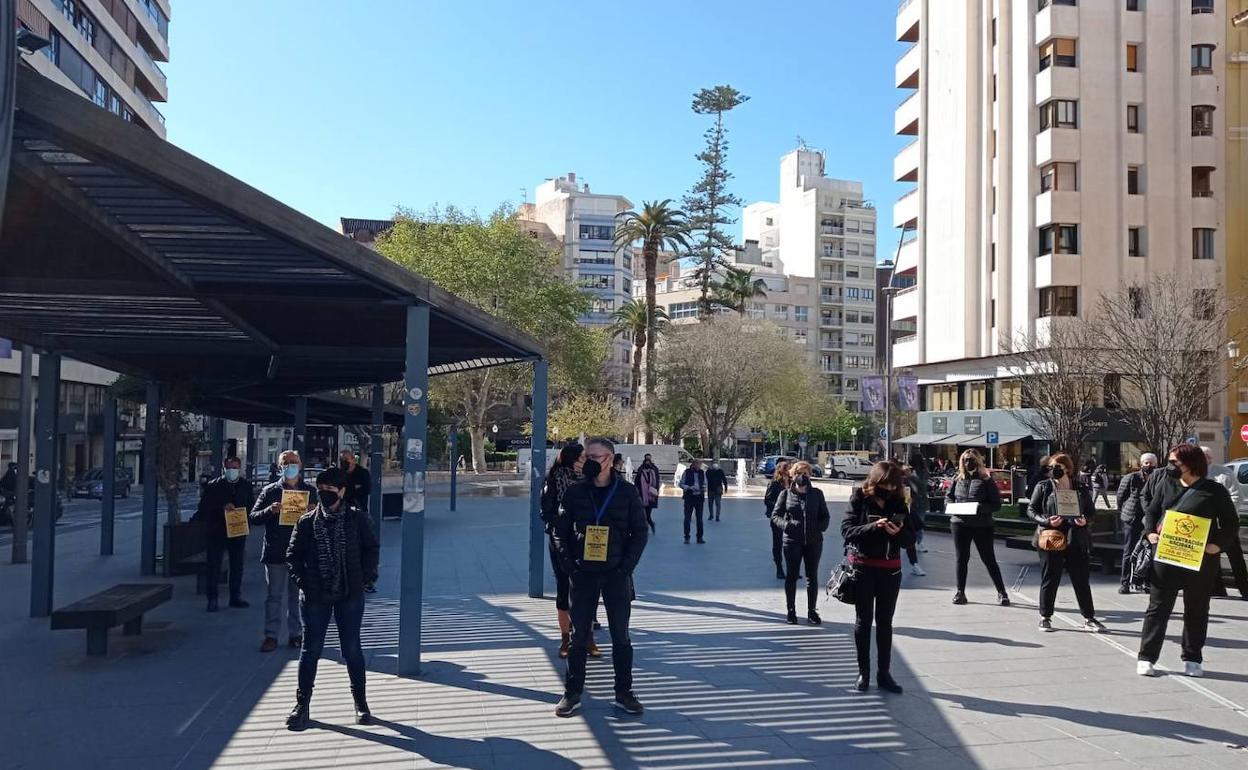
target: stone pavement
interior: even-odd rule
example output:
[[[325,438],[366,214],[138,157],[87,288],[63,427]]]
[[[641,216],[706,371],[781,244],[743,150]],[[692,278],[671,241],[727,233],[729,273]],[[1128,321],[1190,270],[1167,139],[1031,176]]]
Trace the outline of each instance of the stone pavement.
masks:
[[[656,516],[659,529],[638,570],[634,626],[638,694],[648,709],[639,719],[612,711],[608,633],[598,634],[608,657],[590,664],[587,709],[569,721],[552,716],[562,682],[553,601],[526,598],[525,499],[473,496],[451,515],[437,497],[430,500],[424,630],[426,673],[417,679],[394,678],[398,521],[385,522],[382,581],[367,610],[364,642],[370,665],[370,702],[381,723],[366,728],[353,725],[345,671],[329,649],[312,703],[313,728],[295,735],[282,727],[295,690],[295,651],[259,654],[264,576],[258,566],[248,568],[245,591],[253,607],[207,615],[190,578],[176,578],[174,600],[152,612],[143,637],[111,636],[109,658],[87,660],[82,632],[55,632],[27,615],[29,568],[2,564],[0,576],[0,768],[430,768],[649,768],[669,770],[739,767],[822,768],[1232,767],[1248,768],[1248,686],[1248,602],[1215,600],[1204,680],[1135,677],[1133,657],[1146,596],[1116,596],[1114,582],[1095,577],[1098,609],[1112,632],[1101,637],[1080,632],[1069,587],[1061,591],[1056,634],[1036,632],[1038,569],[1034,554],[997,548],[1017,603],[999,609],[981,566],[972,562],[971,606],[951,606],[952,548],[947,536],[928,537],[927,578],[906,577],[896,620],[894,672],[907,691],[899,697],[849,691],[855,672],[850,608],[825,602],[823,627],[785,625],[781,586],[769,561],[769,537],[758,500],[725,499],[723,522],[707,524],[707,545],[681,544],[679,501],[666,499]],[[123,516],[117,526],[117,556],[97,557],[98,534],[86,514],[70,512],[74,525],[58,538],[57,606],[118,582],[136,580],[138,520]],[[820,576],[825,578],[840,550],[839,537],[830,535]],[[1178,644],[1167,643],[1162,664],[1178,667]]]

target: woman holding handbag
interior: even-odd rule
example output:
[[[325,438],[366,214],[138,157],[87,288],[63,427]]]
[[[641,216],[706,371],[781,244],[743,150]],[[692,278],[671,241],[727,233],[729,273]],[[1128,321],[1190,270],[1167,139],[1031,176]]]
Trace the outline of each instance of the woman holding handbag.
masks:
[[[903,691],[890,674],[892,631],[892,622],[900,589],[902,574],[901,552],[914,544],[916,533],[915,523],[908,510],[904,499],[905,477],[901,466],[888,460],[874,465],[862,487],[854,489],[841,528],[849,564],[854,569],[855,617],[855,641],[859,674],[855,687],[860,692],[867,691],[870,671],[870,640],[873,621],[875,626],[877,655],[877,684],[881,689],[898,694]]]
[[[1041,584],[1039,602],[1039,629],[1043,632],[1053,632],[1051,619],[1054,609],[1056,596],[1064,572],[1068,572],[1084,622],[1083,629],[1096,633],[1106,631],[1105,626],[1095,618],[1093,595],[1089,580],[1091,538],[1088,525],[1096,511],[1090,488],[1075,475],[1073,461],[1068,454],[1058,453],[1049,458],[1048,477],[1037,483],[1027,512],[1038,523],[1032,540],[1041,560]]]
[[[811,464],[805,461],[798,461],[792,465],[792,482],[777,498],[772,515],[772,522],[782,533],[785,564],[785,592],[787,612],[786,620],[790,624],[798,623],[795,607],[798,576],[804,566],[807,586],[808,621],[814,626],[822,623],[817,608],[819,587],[818,572],[823,544],[823,535],[830,523],[830,514],[822,491],[811,483]]]
[[[645,454],[643,461],[634,474],[633,482],[639,493],[645,510],[646,519],[651,531],[655,533],[655,526],[652,516],[653,510],[658,506],[660,498],[660,483],[658,467],[653,463],[651,454]]]

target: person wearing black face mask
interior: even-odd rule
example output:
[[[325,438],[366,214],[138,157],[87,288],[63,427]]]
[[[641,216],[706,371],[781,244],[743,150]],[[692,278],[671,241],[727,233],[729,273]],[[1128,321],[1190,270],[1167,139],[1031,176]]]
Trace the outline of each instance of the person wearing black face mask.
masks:
[[[371,489],[371,475],[369,471],[359,464],[354,453],[349,450],[343,450],[340,454],[339,468],[345,473],[347,482],[346,495],[346,502],[366,513],[368,512]]]
[[[1054,611],[1056,595],[1064,573],[1068,573],[1081,613],[1085,620],[1084,629],[1096,633],[1103,632],[1106,628],[1095,617],[1094,601],[1089,579],[1089,558],[1091,542],[1088,525],[1095,513],[1095,505],[1088,485],[1074,474],[1074,462],[1068,455],[1059,452],[1050,458],[1050,479],[1040,483],[1034,492],[1028,512],[1037,525],[1033,541],[1041,560],[1040,616],[1039,627],[1042,632],[1052,632],[1051,617]],[[1073,509],[1064,505],[1063,497],[1069,498],[1069,493],[1073,493]]]
[[[1146,508],[1144,502],[1144,489],[1157,467],[1158,459],[1154,453],[1148,452],[1140,456],[1140,469],[1123,476],[1116,494],[1116,503],[1123,531],[1123,556],[1118,594],[1127,594],[1131,593],[1130,582],[1132,561],[1130,557],[1142,537],[1143,527],[1143,518]]]
[[[986,567],[998,594],[998,602],[1002,607],[1010,604],[994,549],[994,529],[993,514],[1001,508],[1000,492],[975,450],[966,450],[959,459],[958,472],[946,495],[948,502],[955,503],[971,502],[976,504],[976,514],[969,516],[951,516],[951,530],[955,545],[957,590],[952,603],[959,605],[968,604],[965,592],[971,549],[974,545]]]
[[[814,625],[822,623],[817,608],[819,585],[819,565],[823,544],[823,535],[830,523],[830,514],[822,491],[811,484],[811,467],[808,462],[798,461],[791,466],[792,482],[778,497],[772,510],[772,523],[782,532],[785,573],[786,622],[796,624],[796,587],[799,573],[804,566],[807,588],[808,621]]]
[[[237,456],[225,459],[222,476],[205,484],[197,509],[190,521],[202,523],[206,548],[207,612],[218,612],[218,579],[224,555],[229,555],[229,607],[246,608],[251,605],[241,597],[242,576],[247,538],[245,533],[231,538],[227,533],[226,508],[241,508],[248,512],[252,509],[255,497],[251,483],[241,475],[241,462]]]

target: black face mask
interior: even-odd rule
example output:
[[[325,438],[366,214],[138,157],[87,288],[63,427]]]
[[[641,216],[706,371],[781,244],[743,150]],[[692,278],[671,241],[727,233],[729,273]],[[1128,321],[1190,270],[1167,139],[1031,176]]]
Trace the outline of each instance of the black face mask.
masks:
[[[349,470],[350,466],[350,464],[346,461],[340,461],[339,466],[341,469],[345,470]]]
[[[1151,466],[1146,466],[1141,469],[1141,471],[1146,477],[1150,475],[1156,468]]]
[[[1063,466],[1058,465],[1052,467],[1050,471],[1051,478],[1056,479],[1054,480],[1063,478],[1065,474],[1065,470]]]
[[[602,468],[601,464],[597,460],[589,459],[583,464],[582,475],[586,478],[597,478],[601,472]]]
[[[340,499],[339,495],[336,491],[330,490],[322,490],[318,492],[319,500],[322,506],[328,509],[331,509],[336,506]]]
[[[967,459],[963,464],[964,470],[968,473],[975,472],[978,468],[978,461],[971,459]]]
[[[810,482],[810,477],[805,474],[800,474],[794,477],[794,484],[800,487],[805,487],[809,486]]]
[[[1170,478],[1175,479],[1181,478],[1182,474],[1182,469],[1176,464],[1172,463],[1167,465],[1166,469],[1166,473]]]

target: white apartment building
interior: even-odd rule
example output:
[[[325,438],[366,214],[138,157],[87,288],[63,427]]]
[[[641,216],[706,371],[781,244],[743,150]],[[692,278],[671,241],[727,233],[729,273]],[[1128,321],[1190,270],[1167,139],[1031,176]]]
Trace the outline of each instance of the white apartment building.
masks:
[[[896,134],[913,138],[894,158],[895,179],[917,184],[894,205],[894,223],[907,238],[898,255],[896,274],[914,284],[895,298],[894,318],[915,331],[894,345],[894,364],[919,375],[926,411],[920,414],[918,434],[967,439],[989,430],[1016,435],[1027,434],[998,407],[1018,407],[1018,384],[1007,379],[999,357],[1009,341],[1034,332],[1041,337],[1057,317],[1086,314],[1100,295],[1153,274],[1182,272],[1220,281],[1224,267],[1224,113],[1222,92],[1226,11],[1224,0],[966,0],[905,0],[897,10],[896,40],[910,44],[896,65],[895,82],[907,95],[894,114]],[[1109,464],[1118,461],[1123,441],[1110,418],[1107,430],[1093,437],[1094,451]],[[1213,423],[1203,426],[1200,440],[1218,444]]]
[[[862,182],[835,179],[825,176],[825,154],[802,146],[786,155],[780,161],[779,202],[757,202],[745,207],[742,216],[744,241],[758,243],[762,265],[783,265],[783,273],[793,279],[811,279],[818,287],[811,299],[812,319],[818,324],[817,364],[826,377],[830,392],[844,397],[849,408],[858,409],[862,377],[875,372],[875,317],[876,209],[864,199]]]
[[[589,184],[578,181],[575,172],[547,181],[536,188],[535,200],[520,207],[519,218],[540,226],[533,231],[536,236],[550,238],[563,250],[565,274],[593,296],[593,306],[582,320],[588,325],[605,326],[612,324],[612,314],[630,299],[633,279],[633,250],[629,247],[615,247],[614,240],[617,215],[631,209],[633,204],[623,196],[591,192]],[[606,370],[608,389],[627,407],[631,391],[631,341],[621,338],[612,343]]]

